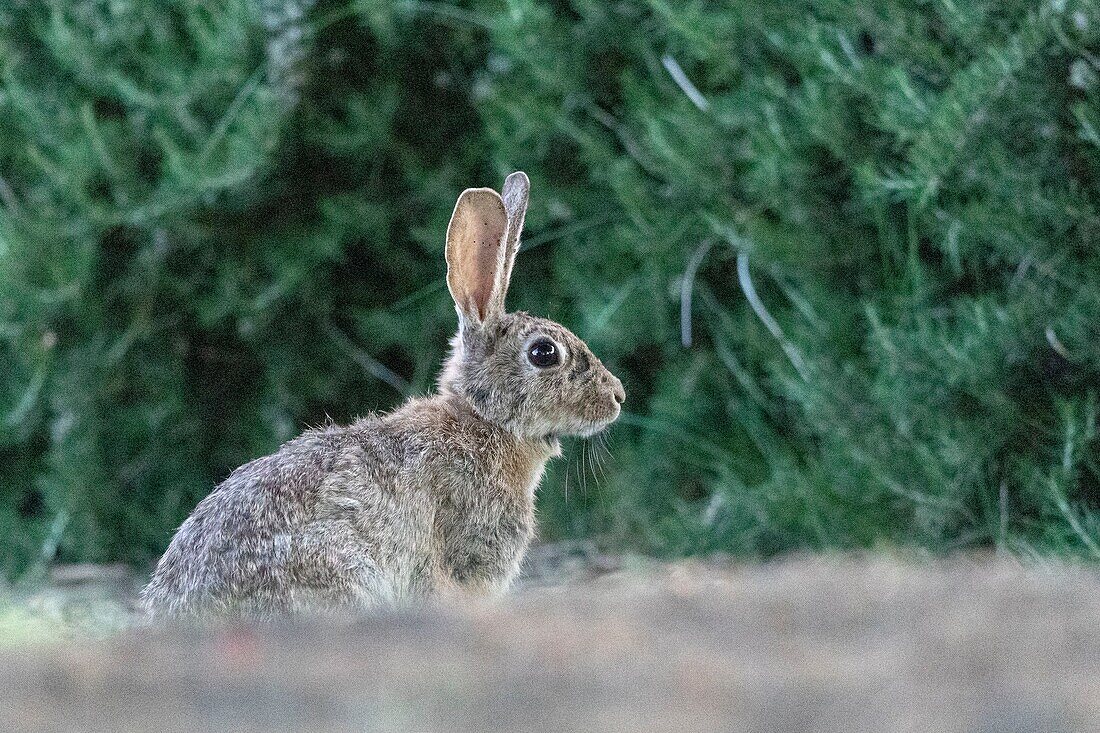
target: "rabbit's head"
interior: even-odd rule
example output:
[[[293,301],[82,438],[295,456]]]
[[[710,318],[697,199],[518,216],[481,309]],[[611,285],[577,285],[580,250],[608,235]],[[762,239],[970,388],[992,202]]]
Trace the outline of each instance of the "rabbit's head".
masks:
[[[488,188],[467,189],[460,195],[447,230],[446,255],[448,267],[447,282],[459,314],[459,329],[452,342],[452,351],[440,378],[440,391],[463,395],[481,417],[524,437],[553,439],[560,435],[592,435],[616,420],[626,396],[621,381],[608,371],[582,340],[560,324],[523,313],[506,313],[504,303],[527,206],[529,182],[525,174],[517,171],[506,178],[502,195]]]

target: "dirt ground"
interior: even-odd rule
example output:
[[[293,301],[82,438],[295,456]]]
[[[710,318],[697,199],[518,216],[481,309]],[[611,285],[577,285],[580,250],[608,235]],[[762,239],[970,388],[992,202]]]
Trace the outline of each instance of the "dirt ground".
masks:
[[[772,563],[690,562],[663,565],[553,547],[536,555],[524,586],[506,600],[462,607],[413,609],[357,619],[265,628],[179,629],[132,628],[103,638],[9,645],[0,652],[0,730],[25,731],[740,731],[1042,733],[1100,731],[1100,570],[1068,567],[1023,568],[1012,560],[968,557],[930,563],[879,557],[794,558]]]

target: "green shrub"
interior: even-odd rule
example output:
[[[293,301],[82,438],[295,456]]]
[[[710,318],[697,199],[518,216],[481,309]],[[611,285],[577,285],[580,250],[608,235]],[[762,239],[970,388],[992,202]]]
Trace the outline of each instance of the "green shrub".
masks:
[[[629,410],[610,435],[611,455],[577,442],[551,472],[541,496],[544,535],[594,534],[649,552],[680,554],[722,550],[756,556],[792,550],[911,544],[934,551],[975,546],[1100,558],[1100,250],[1100,13],[1092,2],[1046,2],[637,2],[514,0],[505,3],[132,0],[15,1],[0,9],[0,555],[9,574],[42,560],[146,560],[160,551],[192,505],[235,466],[328,417],[342,422],[430,389],[455,317],[443,284],[442,236],[456,195],[466,185],[498,185],[507,171],[524,168],[533,178],[533,202],[511,304],[570,324],[626,382]]]

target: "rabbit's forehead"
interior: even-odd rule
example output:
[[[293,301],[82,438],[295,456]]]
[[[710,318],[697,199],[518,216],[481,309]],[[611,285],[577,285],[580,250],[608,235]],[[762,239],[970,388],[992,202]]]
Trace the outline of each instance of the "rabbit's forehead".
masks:
[[[515,337],[522,341],[538,336],[546,336],[574,351],[582,350],[587,351],[587,347],[581,339],[559,323],[545,319],[520,313],[512,315],[515,319],[511,329]]]

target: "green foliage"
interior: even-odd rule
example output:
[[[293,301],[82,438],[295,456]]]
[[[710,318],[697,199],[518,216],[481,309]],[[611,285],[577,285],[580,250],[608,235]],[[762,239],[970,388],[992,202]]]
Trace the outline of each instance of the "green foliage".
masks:
[[[510,305],[564,321],[585,338],[626,383],[629,411],[611,434],[612,460],[573,444],[569,461],[553,467],[541,499],[544,535],[595,533],[649,552],[770,554],[787,550],[913,544],[933,550],[990,545],[1025,554],[1100,556],[1100,218],[1100,13],[1088,2],[764,2],[438,1],[191,0],[15,0],[0,8],[0,555],[8,573],[44,560],[148,560],[196,501],[234,467],[328,417],[342,422],[430,389],[455,317],[443,284],[442,236],[456,193],[468,185],[496,185],[514,168],[531,174],[534,196]]]

